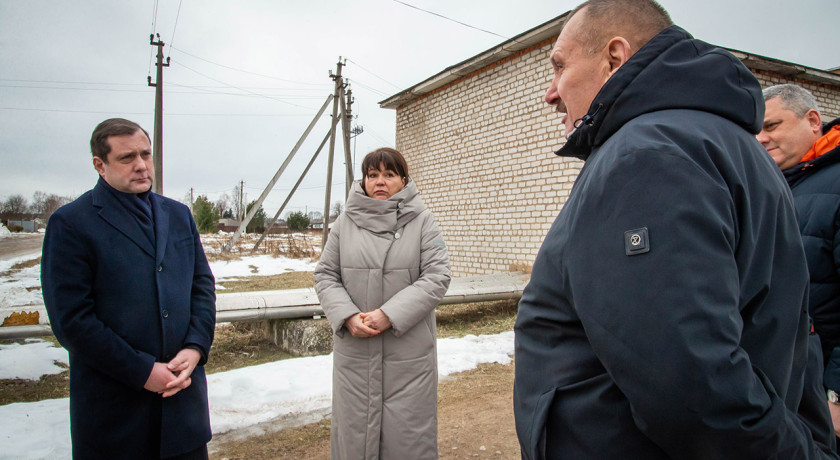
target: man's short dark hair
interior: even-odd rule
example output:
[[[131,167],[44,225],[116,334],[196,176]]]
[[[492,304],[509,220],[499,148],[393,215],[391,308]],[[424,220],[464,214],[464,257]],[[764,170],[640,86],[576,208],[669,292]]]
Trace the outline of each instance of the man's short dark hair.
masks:
[[[91,152],[94,157],[98,157],[107,163],[107,156],[111,149],[108,139],[110,136],[133,135],[138,131],[142,131],[151,142],[149,134],[138,124],[132,121],[121,118],[111,118],[100,123],[93,131],[90,142]]]
[[[569,18],[579,13],[584,14],[587,26],[580,33],[577,39],[584,47],[589,55],[593,55],[607,44],[611,38],[618,36],[627,39],[634,54],[652,38],[663,30],[674,25],[667,11],[654,0],[587,0],[572,11]]]

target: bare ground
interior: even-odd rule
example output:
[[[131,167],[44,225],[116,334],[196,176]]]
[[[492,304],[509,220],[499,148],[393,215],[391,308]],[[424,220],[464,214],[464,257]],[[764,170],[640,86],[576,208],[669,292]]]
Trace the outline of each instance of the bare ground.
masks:
[[[472,459],[477,458],[510,459],[519,458],[519,448],[513,421],[512,396],[514,365],[482,364],[477,369],[452,375],[439,384],[438,425],[440,459]],[[236,441],[226,441],[218,436],[211,444],[211,459],[219,460],[272,459],[289,459],[312,460],[329,458],[329,419],[319,422]],[[405,456],[410,459],[410,452]]]
[[[44,235],[41,233],[15,233],[0,239],[0,260],[6,260],[38,252],[41,250]]]

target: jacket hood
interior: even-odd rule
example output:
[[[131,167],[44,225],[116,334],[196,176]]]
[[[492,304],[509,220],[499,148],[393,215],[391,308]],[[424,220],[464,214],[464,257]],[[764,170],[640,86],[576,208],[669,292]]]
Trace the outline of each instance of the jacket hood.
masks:
[[[423,212],[426,208],[419,196],[419,192],[413,180],[409,178],[407,183],[401,190],[385,200],[374,199],[366,195],[360,181],[354,182],[346,204],[345,215],[359,227],[378,234],[392,233],[406,224]]]
[[[602,144],[627,122],[645,113],[671,109],[688,109],[709,112],[730,120],[753,134],[760,132],[764,115],[764,105],[760,85],[748,69],[731,53],[693,38],[689,33],[677,26],[671,26],[654,37],[609,78],[594,99],[587,114],[579,120],[577,129],[570,135],[566,143],[556,154],[586,159],[593,148]]]
[[[800,163],[793,167],[784,171],[783,174],[789,186],[793,186],[803,179],[825,167],[840,161],[840,147],[836,147],[812,160]],[[823,136],[835,126],[840,124],[840,118],[837,118],[832,121],[822,126]]]

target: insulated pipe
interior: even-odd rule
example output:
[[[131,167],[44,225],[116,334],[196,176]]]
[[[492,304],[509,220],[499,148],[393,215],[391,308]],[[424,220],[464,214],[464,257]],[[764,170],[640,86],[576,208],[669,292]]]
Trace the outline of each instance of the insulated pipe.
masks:
[[[216,323],[228,322],[311,318],[324,315],[313,289],[297,289],[282,291],[268,291],[253,293],[220,294],[217,299]],[[489,284],[494,288],[475,288],[476,283],[469,279],[455,279],[439,305],[516,299],[521,298],[527,277],[495,277],[491,283],[477,283],[479,286]],[[14,339],[51,336],[52,332],[48,324],[0,327],[0,339]],[[480,290],[486,292],[474,292]]]

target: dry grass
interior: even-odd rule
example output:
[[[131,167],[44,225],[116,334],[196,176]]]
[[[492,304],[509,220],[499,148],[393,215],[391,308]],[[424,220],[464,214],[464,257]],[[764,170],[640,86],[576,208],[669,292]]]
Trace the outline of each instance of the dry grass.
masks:
[[[224,287],[224,290],[218,290],[217,293],[247,292],[252,291],[279,290],[305,288],[310,288],[314,286],[313,274],[310,272],[291,272],[276,275],[264,276],[252,276],[245,279],[219,281],[217,284]]]
[[[247,323],[229,323],[216,326],[215,336],[210,355],[204,369],[208,374],[271,362],[294,357],[290,354],[281,350],[262,334],[260,330]]]
[[[293,258],[308,258],[314,261],[318,260],[320,253],[321,232],[313,231],[302,233],[269,234],[255,251],[254,247],[261,234],[242,234],[230,251],[223,251],[223,247],[228,243],[233,235],[227,233],[202,235],[202,244],[209,261],[227,260],[237,260],[244,256],[267,254],[275,257],[282,256]]]
[[[24,261],[13,265],[10,268],[10,270],[21,270],[27,268],[33,267],[39,265],[41,262],[41,257],[31,260]],[[0,274],[1,276],[6,274]]]
[[[498,301],[443,305],[438,307],[436,316],[438,337],[462,337],[468,334],[479,335],[499,333],[512,330],[515,320],[518,304],[518,300],[503,300]]]

